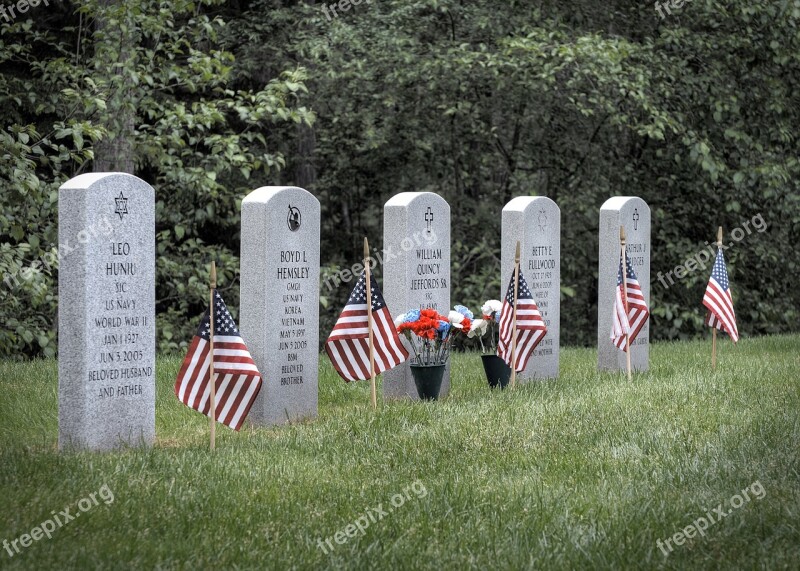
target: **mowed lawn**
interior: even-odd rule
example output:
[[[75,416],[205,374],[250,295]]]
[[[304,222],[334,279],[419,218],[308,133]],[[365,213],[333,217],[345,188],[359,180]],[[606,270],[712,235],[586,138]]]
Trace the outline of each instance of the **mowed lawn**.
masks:
[[[218,431],[217,452],[209,453],[205,418],[179,404],[171,389],[182,356],[158,359],[157,444],[152,450],[57,454],[57,377],[55,361],[0,364],[0,540],[12,541],[67,508],[75,515],[79,501],[106,486],[114,501],[104,500],[12,557],[0,547],[0,569],[552,569],[685,568],[797,569],[800,561],[800,336],[778,336],[744,340],[735,348],[724,338],[718,371],[710,372],[710,341],[653,345],[650,370],[628,381],[620,374],[597,374],[594,350],[570,349],[562,351],[560,378],[503,392],[489,391],[477,354],[454,355],[451,396],[436,403],[382,402],[377,413],[370,409],[368,383],[345,385],[324,358],[321,362],[319,419],[284,427]],[[719,506],[731,514],[665,552],[655,542],[671,537]],[[349,526],[358,520],[365,532]],[[747,502],[740,493],[751,489]]]

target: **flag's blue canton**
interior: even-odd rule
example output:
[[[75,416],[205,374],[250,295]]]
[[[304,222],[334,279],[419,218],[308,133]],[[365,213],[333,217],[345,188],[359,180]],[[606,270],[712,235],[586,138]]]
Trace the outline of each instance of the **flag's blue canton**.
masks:
[[[729,281],[724,259],[723,251],[719,250],[712,272],[712,276],[720,285],[724,291],[729,291]]]
[[[520,269],[518,284],[518,299],[532,299],[533,297],[529,289],[521,270]],[[512,306],[514,305],[513,275],[507,291],[506,301]]]
[[[219,293],[215,290],[214,294],[215,298],[214,309],[214,323],[215,335],[239,337],[240,333],[234,320],[227,308]],[[200,324],[197,335],[207,341],[210,341],[210,323],[208,310],[206,310]]]
[[[628,280],[638,280],[635,274],[631,264],[630,259],[627,254],[627,248],[625,257],[626,263],[626,271]],[[622,262],[620,259],[620,263],[618,271],[618,277],[617,286],[619,287],[622,283]]]
[[[348,300],[346,305],[355,305],[366,304],[366,272],[363,272],[352,292]],[[376,311],[385,307],[385,303],[382,296],[376,281],[373,276],[370,276],[371,280],[371,298],[372,310]]]

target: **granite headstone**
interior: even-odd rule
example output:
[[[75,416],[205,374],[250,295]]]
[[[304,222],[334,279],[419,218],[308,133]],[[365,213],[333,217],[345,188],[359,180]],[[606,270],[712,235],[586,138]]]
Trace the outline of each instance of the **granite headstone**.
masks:
[[[558,377],[559,370],[560,316],[560,210],[554,201],[546,197],[523,196],[514,198],[502,210],[501,286],[500,301],[504,297],[513,271],[516,242],[521,242],[521,271],[539,308],[548,332],[533,353],[525,369],[517,375],[517,379],[524,380]]]
[[[383,288],[384,298],[393,317],[413,309],[434,309],[445,316],[450,311],[450,206],[440,195],[429,192],[405,192],[394,196],[384,205],[384,217]],[[385,397],[403,397],[419,399],[408,361],[384,374],[383,390]],[[448,394],[450,364],[448,360],[440,392],[441,397]],[[401,338],[407,345],[407,339]]]
[[[261,187],[248,195],[242,202],[240,331],[261,374],[264,384],[249,414],[251,422],[258,425],[274,425],[316,417],[318,409],[318,373],[320,242],[320,203],[310,192],[297,187]]]
[[[122,173],[89,173],[68,180],[59,190],[59,247],[58,308],[59,330],[58,384],[59,448],[106,450],[129,446],[151,445],[155,438],[155,239],[154,189],[136,176]]]
[[[600,209],[599,232],[598,305],[598,328],[597,337],[599,370],[626,370],[626,354],[614,346],[610,338],[616,285],[620,261],[620,226],[625,227],[626,239],[626,251],[649,308],[650,302],[650,251],[651,215],[649,207],[645,201],[638,197],[614,197],[606,201]],[[650,321],[647,320],[631,347],[631,365],[634,370],[645,371],[649,365],[649,329]]]

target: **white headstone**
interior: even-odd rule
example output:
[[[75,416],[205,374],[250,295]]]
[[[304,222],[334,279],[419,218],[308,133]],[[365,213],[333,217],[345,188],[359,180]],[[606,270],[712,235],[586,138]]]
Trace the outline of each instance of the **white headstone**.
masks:
[[[560,316],[560,208],[548,197],[515,197],[502,210],[501,288],[499,300],[504,298],[513,271],[516,242],[521,241],[521,258],[520,269],[537,304],[548,331],[533,353],[524,371],[518,373],[517,379],[523,380],[558,377],[559,370]]]
[[[136,176],[122,173],[89,173],[68,180],[59,190],[59,350],[58,365],[59,387],[59,448],[80,448],[100,450],[153,444],[155,437],[155,248],[154,189]]]
[[[298,187],[261,187],[248,195],[242,202],[240,331],[262,376],[263,385],[248,417],[256,425],[272,425],[316,417],[318,408],[318,373],[320,238],[320,202],[310,193]]]
[[[620,226],[624,226],[626,235],[627,254],[640,285],[648,307],[650,306],[650,243],[651,221],[650,209],[645,201],[637,197],[614,197],[606,201],[601,208],[599,230],[598,307],[598,369],[603,370],[626,370],[626,354],[614,346],[611,340],[612,318],[620,259]],[[631,364],[633,369],[643,371],[649,368],[649,327],[650,323],[648,319],[631,347]]]
[[[406,192],[394,196],[384,205],[384,217],[383,288],[384,298],[393,317],[413,309],[433,309],[446,316],[451,308],[450,291],[450,207],[442,197],[430,192]],[[385,396],[419,398],[408,361],[384,374],[383,391]],[[445,396],[449,390],[449,376],[450,364],[448,359],[440,395]]]

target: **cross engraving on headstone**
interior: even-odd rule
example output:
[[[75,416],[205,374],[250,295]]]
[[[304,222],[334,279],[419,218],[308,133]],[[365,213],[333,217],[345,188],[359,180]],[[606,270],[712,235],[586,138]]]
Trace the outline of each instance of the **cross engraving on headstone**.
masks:
[[[428,207],[426,212],[425,215],[425,220],[427,224],[427,232],[430,233],[431,231],[431,226],[434,219],[433,214],[431,207]]]
[[[640,218],[639,212],[637,207],[634,211],[632,218],[634,223],[634,230],[638,232],[638,222]]]

